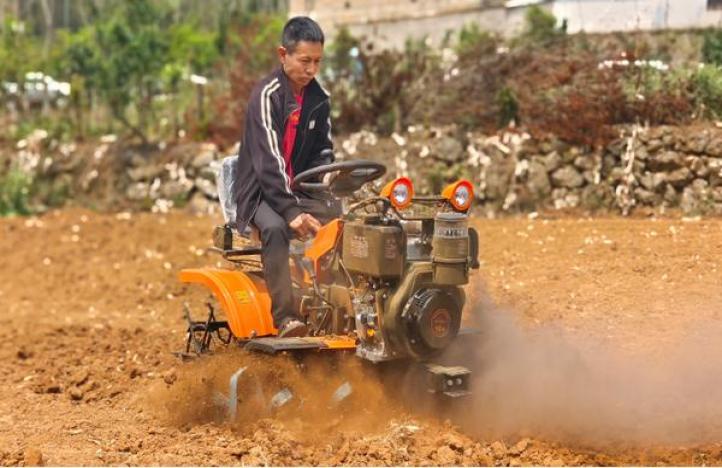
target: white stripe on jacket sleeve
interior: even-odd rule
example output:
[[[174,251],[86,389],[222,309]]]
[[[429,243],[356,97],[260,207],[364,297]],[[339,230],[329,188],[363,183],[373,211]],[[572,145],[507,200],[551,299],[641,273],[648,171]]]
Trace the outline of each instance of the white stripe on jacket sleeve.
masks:
[[[288,194],[293,195],[290,185],[290,179],[286,171],[285,162],[279,150],[277,134],[273,128],[270,109],[271,107],[271,94],[281,87],[278,78],[273,78],[263,89],[261,93],[261,113],[262,121],[266,134],[269,147],[278,164],[278,167],[284,181],[284,188]]]

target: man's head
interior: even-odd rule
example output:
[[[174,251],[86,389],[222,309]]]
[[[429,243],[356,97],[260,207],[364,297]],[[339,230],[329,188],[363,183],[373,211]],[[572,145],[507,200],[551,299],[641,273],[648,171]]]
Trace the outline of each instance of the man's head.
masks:
[[[318,73],[323,53],[324,35],[318,24],[310,18],[299,16],[289,20],[284,27],[282,35],[282,44],[278,49],[279,57],[285,73],[289,78],[295,91],[299,90],[307,85],[314,77]]]

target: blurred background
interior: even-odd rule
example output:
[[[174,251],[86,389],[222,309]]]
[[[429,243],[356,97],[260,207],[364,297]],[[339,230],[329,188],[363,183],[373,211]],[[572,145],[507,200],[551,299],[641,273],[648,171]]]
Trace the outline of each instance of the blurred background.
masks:
[[[447,181],[464,175],[478,183],[478,199],[487,216],[547,209],[613,210],[618,211],[681,209],[688,214],[722,212],[718,154],[722,157],[722,144],[716,144],[717,120],[722,113],[722,31],[717,28],[722,18],[722,0],[449,0],[437,1],[415,0],[0,0],[0,214],[29,214],[71,202],[99,210],[129,206],[145,209],[192,205],[200,211],[212,211],[214,161],[233,152],[241,134],[247,98],[254,83],[274,67],[281,28],[289,16],[310,15],[319,21],[328,38],[321,80],[331,94],[338,157],[369,157],[383,160],[399,174],[414,175],[422,190],[437,190]]]

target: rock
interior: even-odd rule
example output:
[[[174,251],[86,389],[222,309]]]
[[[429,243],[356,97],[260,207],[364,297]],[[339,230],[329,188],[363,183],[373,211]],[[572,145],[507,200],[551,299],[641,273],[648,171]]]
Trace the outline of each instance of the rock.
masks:
[[[707,159],[707,166],[709,170],[709,181],[712,186],[722,185],[722,159]]]
[[[76,372],[70,377],[70,382],[76,385],[81,385],[85,383],[88,379],[89,377],[89,372],[85,369],[81,369]]]
[[[696,133],[689,134],[685,135],[683,141],[682,139],[684,149],[692,153],[701,154],[705,153],[706,149],[710,142],[709,130],[703,130],[703,131]]]
[[[215,160],[218,154],[218,149],[216,145],[212,143],[203,143],[198,146],[197,150],[197,154],[192,160],[191,164],[194,168],[199,169],[208,166],[211,162]]]
[[[527,185],[530,193],[537,198],[543,198],[550,194],[552,189],[546,167],[542,164],[535,161],[531,161],[528,168]]]
[[[459,451],[463,450],[465,445],[464,441],[460,437],[450,433],[444,436],[442,440],[444,444],[455,450]]]
[[[24,466],[44,466],[44,462],[42,452],[36,448],[32,447],[26,449],[23,456]]]
[[[683,187],[692,178],[692,174],[690,170],[686,167],[682,167],[669,173],[666,177],[666,181],[670,184],[677,188]]]
[[[127,174],[133,182],[145,181],[149,181],[157,177],[160,177],[164,171],[164,167],[159,164],[148,164],[133,168],[127,170]]]
[[[513,456],[517,456],[521,454],[528,448],[530,441],[528,438],[523,438],[525,439],[522,439],[509,449],[509,454]]]
[[[711,138],[706,148],[706,154],[710,156],[718,158],[722,158],[722,136],[718,136]]]
[[[707,189],[709,186],[709,184],[706,180],[697,178],[699,179],[696,179],[692,182],[691,187],[696,193],[701,194],[706,194]]]
[[[679,196],[677,192],[673,186],[669,184],[667,184],[665,188],[664,197],[665,202],[669,203],[667,204],[675,205],[678,201]]]
[[[587,155],[579,156],[575,158],[573,163],[575,167],[584,170],[593,170],[595,166],[595,161],[594,157],[590,154]]]
[[[602,170],[604,173],[608,173],[614,169],[614,168],[618,167],[620,163],[618,158],[610,154],[606,154],[602,160]]]
[[[555,151],[548,153],[548,154],[542,158],[543,163],[546,167],[547,172],[552,172],[558,169],[562,164],[562,159],[560,155]]]
[[[680,207],[684,214],[689,215],[694,215],[699,214],[700,210],[700,200],[698,196],[695,192],[691,187],[686,187],[683,191],[680,203]]]
[[[18,359],[23,360],[29,359],[29,358],[33,356],[33,352],[29,351],[23,347],[22,347],[17,351],[16,355]]]
[[[711,189],[710,194],[711,198],[716,202],[722,202],[722,187],[713,187],[715,188]]]
[[[496,441],[491,444],[490,448],[492,455],[495,459],[501,459],[507,455],[507,448],[502,441]]]
[[[693,156],[689,156],[687,159],[688,165],[695,174],[700,177],[706,177],[709,173],[709,167],[708,169],[706,158]]]
[[[434,455],[435,462],[442,466],[454,466],[458,464],[457,461],[458,457],[456,452],[447,446],[441,446],[436,452],[435,457]]]
[[[656,173],[644,172],[638,179],[639,183],[647,190],[655,192],[661,189],[664,184],[666,180],[666,173]]]
[[[60,384],[56,383],[51,383],[46,385],[43,389],[44,392],[50,394],[58,394],[62,392],[62,388]]]
[[[201,177],[197,177],[194,181],[194,186],[204,195],[208,198],[213,199],[218,199],[218,193],[217,188],[215,183],[207,179]]]
[[[485,175],[485,186],[484,194],[488,199],[500,201],[505,199],[509,188],[510,181],[514,173],[516,163],[514,158],[506,158],[500,155],[495,155],[491,157],[491,163],[487,169]]]
[[[575,160],[581,157],[581,150],[577,147],[572,147],[562,152],[562,160],[564,164],[574,164]]]
[[[614,202],[615,197],[612,188],[607,184],[599,184],[595,185],[587,185],[582,189],[580,197],[580,205],[592,210],[601,209],[611,206]]]
[[[649,153],[655,153],[657,152],[664,147],[664,145],[661,139],[659,139],[655,138],[650,140],[645,144],[646,148]]]
[[[161,187],[160,192],[164,198],[175,200],[182,199],[187,199],[193,187],[193,183],[187,179],[181,180],[171,180],[164,183]]]
[[[634,190],[634,198],[646,205],[656,206],[662,200],[662,196],[654,192],[649,191],[639,187]]]
[[[648,159],[649,157],[649,152],[646,147],[642,146],[635,148],[635,159],[638,161],[644,161]]]
[[[606,147],[606,151],[613,156],[620,157],[622,153],[626,150],[627,143],[625,138],[615,140]]]
[[[139,201],[144,200],[149,197],[150,191],[150,184],[143,182],[137,182],[128,186],[126,190],[126,197],[130,200],[135,201]]]
[[[678,169],[684,166],[684,157],[680,153],[673,151],[664,151],[649,158],[646,163],[648,169],[652,171],[666,171]]]
[[[445,136],[435,141],[431,149],[434,156],[445,161],[452,162],[459,162],[464,156],[464,149],[461,143],[457,139],[446,136]]]
[[[494,461],[492,457],[485,453],[478,453],[475,458],[476,463],[474,463],[478,466],[494,466]]]
[[[71,399],[71,400],[75,401],[79,401],[83,399],[84,395],[83,391],[79,388],[79,387],[75,386],[70,388],[69,392],[68,392]]]
[[[168,385],[172,385],[177,379],[177,375],[176,370],[173,368],[163,373],[162,375],[164,382]]]
[[[195,192],[191,197],[191,198],[186,206],[186,208],[190,213],[195,214],[208,214],[212,213],[215,203],[209,200],[203,194],[199,192]]]
[[[576,188],[580,187],[584,184],[584,180],[581,174],[572,166],[565,166],[553,172],[551,179],[555,187]]]

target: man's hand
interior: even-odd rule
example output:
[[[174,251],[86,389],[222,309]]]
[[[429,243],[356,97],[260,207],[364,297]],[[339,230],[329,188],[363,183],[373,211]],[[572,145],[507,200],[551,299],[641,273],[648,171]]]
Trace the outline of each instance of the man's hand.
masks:
[[[338,175],[338,171],[334,172],[325,173],[322,179],[322,183],[327,187],[330,187],[331,183],[335,180]]]
[[[301,213],[289,223],[289,227],[294,231],[299,238],[304,239],[316,234],[316,233],[321,227],[320,222],[313,216],[307,213]]]

